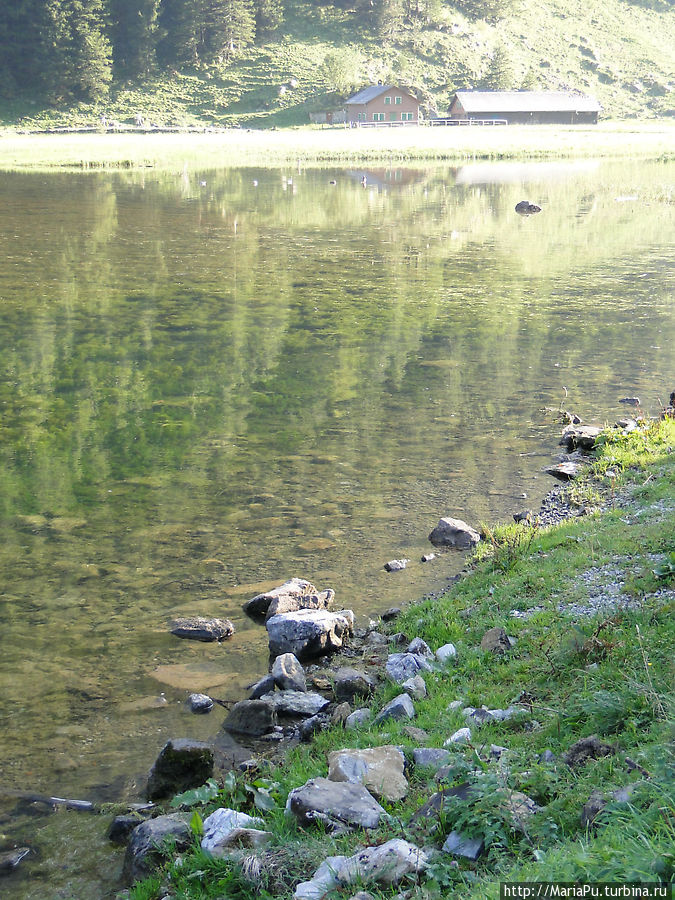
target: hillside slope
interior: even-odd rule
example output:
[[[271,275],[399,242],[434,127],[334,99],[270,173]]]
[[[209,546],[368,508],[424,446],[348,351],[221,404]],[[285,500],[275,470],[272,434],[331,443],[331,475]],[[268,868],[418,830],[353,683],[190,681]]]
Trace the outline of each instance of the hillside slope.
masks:
[[[7,125],[19,122],[27,128],[49,124],[92,124],[102,116],[132,123],[137,112],[158,124],[271,127],[307,124],[309,112],[338,107],[354,88],[379,80],[411,85],[423,99],[425,111],[444,114],[455,89],[492,86],[518,88],[583,91],[598,97],[608,118],[650,118],[674,114],[675,64],[672,49],[675,44],[675,13],[669,4],[653,9],[628,0],[518,0],[508,17],[494,22],[468,18],[448,3],[442,5],[433,25],[405,26],[388,43],[375,38],[375,23],[350,11],[299,0],[287,12],[283,37],[261,46],[250,46],[230,61],[213,67],[158,74],[136,83],[113,84],[110,97],[103,105],[83,104],[68,110],[39,109],[37,105],[0,108],[0,121]]]

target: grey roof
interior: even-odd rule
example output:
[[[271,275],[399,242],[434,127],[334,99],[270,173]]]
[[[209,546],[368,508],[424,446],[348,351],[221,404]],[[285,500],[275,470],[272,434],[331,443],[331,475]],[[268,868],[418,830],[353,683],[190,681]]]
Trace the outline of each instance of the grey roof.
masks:
[[[580,93],[566,92],[526,91],[460,91],[455,95],[466,112],[476,113],[487,112],[536,112],[565,111],[588,112],[599,111],[603,108],[595,98]]]
[[[408,90],[394,85],[386,85],[378,84],[368,86],[346,100],[346,104],[366,104],[382,94],[390,90],[397,90],[412,96]]]

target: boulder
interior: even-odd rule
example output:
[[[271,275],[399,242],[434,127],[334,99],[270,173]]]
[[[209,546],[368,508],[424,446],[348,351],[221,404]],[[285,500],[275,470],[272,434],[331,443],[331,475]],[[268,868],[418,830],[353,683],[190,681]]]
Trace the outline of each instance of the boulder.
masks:
[[[289,690],[303,692],[307,690],[306,679],[304,669],[295,655],[291,653],[285,653],[276,657],[273,664],[271,673],[275,683],[283,691]]]
[[[359,670],[348,667],[343,667],[335,671],[334,675],[333,688],[336,698],[342,701],[351,701],[356,697],[367,697],[374,691],[376,684],[375,679],[371,676]]]
[[[313,692],[287,690],[264,695],[259,699],[265,702],[280,715],[297,716],[313,716],[327,707],[330,701],[321,695]]]
[[[186,851],[193,842],[193,835],[189,823],[190,814],[179,813],[161,816],[143,822],[133,829],[124,859],[124,877],[131,883],[146,878],[164,861],[165,857],[162,847],[170,841],[171,853]]]
[[[266,625],[268,633],[270,653],[275,657],[284,653],[292,653],[300,660],[322,655],[341,648],[346,638],[353,632],[353,620],[346,614],[321,610],[301,610],[297,612],[276,615],[267,620]]]
[[[384,564],[384,568],[387,572],[391,572],[400,571],[406,568],[407,564],[410,561],[407,559],[393,559]]]
[[[291,612],[296,612],[302,609],[327,610],[334,599],[335,593],[332,589],[328,589],[321,592],[307,593],[295,596],[285,595],[274,598],[269,605],[265,618],[268,619],[275,615]]]
[[[440,748],[415,748],[413,751],[413,761],[416,766],[432,768],[435,770],[448,763],[452,758],[452,754],[448,750]]]
[[[231,636],[235,630],[231,621],[227,619],[207,618],[197,616],[176,618],[171,625],[171,633],[181,638],[197,640],[203,642],[219,642]]]
[[[0,852],[0,874],[5,874],[14,870],[18,867],[22,860],[30,854],[30,848],[26,847],[20,847]]]
[[[396,720],[406,718],[414,718],[415,714],[415,708],[408,694],[404,693],[397,696],[383,707],[376,715],[374,721],[375,726],[389,719]]]
[[[249,688],[249,700],[259,700],[263,695],[275,691],[276,683],[272,674],[267,674]]]
[[[214,756],[212,747],[204,742],[185,739],[171,739],[164,746],[152,767],[147,782],[146,795],[149,800],[161,799],[202,785],[213,775],[214,765]]]
[[[338,829],[345,826],[350,827],[375,828],[388,815],[363,785],[352,782],[336,782],[325,778],[319,777],[310,780],[304,785],[294,789],[289,793],[286,808],[303,825],[320,822],[330,829]]]
[[[354,710],[350,715],[348,715],[345,721],[345,728],[352,729],[361,727],[367,724],[370,720],[372,715],[370,709],[366,707]]]
[[[277,724],[277,713],[275,708],[265,701],[258,699],[254,700],[244,700],[237,703],[233,706],[223,724],[223,728],[229,732],[257,736],[263,735],[273,729]]]
[[[448,746],[452,744],[462,743],[466,743],[471,741],[472,736],[470,728],[466,727],[457,730],[444,742],[444,746]]]
[[[579,476],[582,468],[582,464],[571,461],[566,461],[549,466],[544,469],[545,473],[553,476],[559,480],[564,481],[573,480]]]
[[[309,581],[294,577],[285,583],[266,592],[256,595],[242,606],[246,614],[257,619],[264,618],[272,601],[281,597],[294,597],[317,593],[317,589]]]
[[[421,637],[415,637],[407,646],[406,651],[409,653],[418,655],[430,660],[434,660],[434,653],[426,642]]]
[[[427,659],[420,655],[413,653],[395,653],[389,655],[386,662],[385,669],[387,676],[393,681],[400,684],[423,671],[431,671],[432,667]]]
[[[408,874],[418,874],[426,868],[428,861],[427,855],[413,844],[401,839],[392,839],[380,845],[365,848],[343,862],[337,873],[337,879],[339,884],[367,884],[376,883],[383,886],[397,885]]]
[[[376,798],[395,802],[405,797],[408,791],[408,783],[404,774],[405,759],[400,750],[392,746],[381,746],[367,749],[346,749],[330,752],[328,756],[328,779],[337,782],[357,782],[363,784]]]
[[[456,831],[452,831],[448,836],[442,848],[443,852],[449,853],[456,856],[460,856],[473,861],[477,860],[484,850],[484,842],[483,838],[470,838]]]
[[[480,534],[473,528],[462,520],[449,517],[442,517],[429,536],[430,542],[436,546],[445,546],[462,550],[471,548],[480,541]]]

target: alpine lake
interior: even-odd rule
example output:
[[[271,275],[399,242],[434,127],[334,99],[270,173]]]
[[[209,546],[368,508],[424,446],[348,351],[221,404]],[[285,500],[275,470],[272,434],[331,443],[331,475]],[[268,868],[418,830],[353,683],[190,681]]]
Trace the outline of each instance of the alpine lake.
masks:
[[[654,415],[675,387],[673,260],[675,162],[586,160],[551,163],[477,163],[455,168],[255,169],[0,174],[0,647],[0,850],[25,843],[33,853],[0,883],[15,898],[113,897],[120,886],[121,852],[108,846],[102,821],[82,812],[47,809],[17,796],[22,791],[102,802],[141,799],[148,770],[168,737],[209,738],[219,731],[226,710],[196,717],[185,705],[191,691],[232,702],[268,670],[266,631],[242,614],[243,601],[295,575],[336,591],[335,606],[354,609],[360,626],[386,609],[443,589],[466,562],[463,553],[443,552],[424,564],[429,532],[444,514],[478,526],[537,506],[556,482],[541,470],[556,459],[560,426],[551,411],[564,406],[587,422],[608,423],[633,412],[618,400],[639,395],[643,412]],[[231,618],[237,633],[221,645],[182,640],[169,633],[172,618],[192,615]],[[523,198],[542,206],[541,214],[520,218],[513,209]],[[393,558],[408,558],[406,570],[388,573],[383,565]]]

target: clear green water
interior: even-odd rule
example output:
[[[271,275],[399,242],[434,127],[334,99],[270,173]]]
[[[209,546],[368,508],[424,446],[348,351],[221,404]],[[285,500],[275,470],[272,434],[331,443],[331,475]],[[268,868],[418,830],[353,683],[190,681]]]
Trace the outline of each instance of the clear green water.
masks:
[[[211,172],[0,176],[0,783],[5,787],[96,799],[137,796],[157,752],[169,736],[206,737],[216,732],[225,713],[195,718],[183,705],[191,689],[234,700],[267,668],[265,631],[244,619],[241,602],[295,574],[336,590],[339,603],[364,618],[442,587],[461,566],[463,557],[447,553],[427,565],[419,561],[438,517],[450,513],[477,525],[537,504],[553,483],[540,471],[556,450],[557,431],[541,408],[558,405],[566,389],[568,406],[590,421],[610,421],[626,412],[617,399],[637,393],[649,413],[675,388],[672,163],[477,165],[450,170],[368,170],[365,189],[359,171],[226,170]],[[110,875],[91,846],[57,874],[45,863],[58,838],[33,838],[44,858],[11,877],[13,896],[46,897],[43,878],[56,885],[79,866],[89,890],[101,895]],[[238,632],[220,647],[180,641],[167,632],[174,615],[230,616]],[[26,829],[13,804],[0,804],[0,830],[8,843]],[[513,210],[521,198],[540,203],[542,214],[523,220]],[[412,560],[405,572],[386,574],[382,564],[402,555]]]

